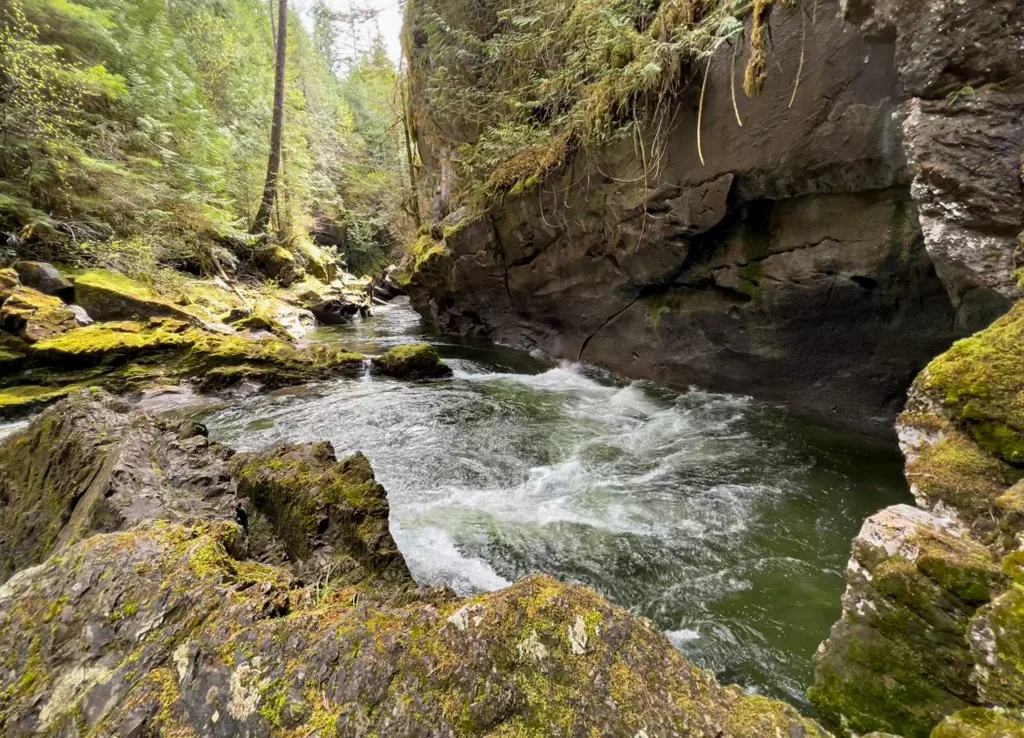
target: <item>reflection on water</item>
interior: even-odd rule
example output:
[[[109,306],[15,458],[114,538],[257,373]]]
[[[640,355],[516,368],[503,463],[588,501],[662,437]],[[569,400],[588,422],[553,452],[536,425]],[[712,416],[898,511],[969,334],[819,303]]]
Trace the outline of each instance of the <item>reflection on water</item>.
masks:
[[[696,391],[680,394],[643,382],[622,382],[587,367],[556,363],[478,341],[462,341],[426,334],[407,304],[396,303],[355,325],[318,332],[318,340],[336,341],[370,354],[413,340],[430,340],[455,369],[454,379],[416,384],[371,377],[333,381],[294,392],[246,398],[206,418],[213,436],[240,449],[255,449],[277,441],[331,440],[340,455],[359,449],[366,453],[390,495],[393,532],[418,582],[449,585],[461,593],[498,588],[537,570],[592,586],[616,603],[654,620],[692,660],[717,672],[722,679],[803,705],[814,649],[837,617],[850,541],[863,518],[881,507],[907,499],[896,449],[879,449],[810,425],[748,398]]]

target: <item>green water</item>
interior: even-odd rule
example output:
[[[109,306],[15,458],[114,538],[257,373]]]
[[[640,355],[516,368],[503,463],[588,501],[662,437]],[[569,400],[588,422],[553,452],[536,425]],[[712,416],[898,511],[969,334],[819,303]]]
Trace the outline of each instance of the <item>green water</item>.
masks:
[[[909,501],[896,448],[881,448],[812,425],[745,397],[693,391],[679,394],[648,383],[622,381],[586,367],[556,363],[481,342],[456,341],[426,333],[408,306],[400,303],[382,309],[368,321],[319,333],[318,340],[336,341],[371,354],[412,340],[430,340],[455,368],[454,379],[427,383],[406,383],[380,378],[338,380],[301,390],[240,399],[206,418],[212,435],[237,448],[257,448],[279,441],[331,440],[340,455],[359,449],[366,453],[390,495],[393,534],[421,584],[448,584],[461,593],[498,588],[534,570],[591,586],[616,603],[653,620],[687,656],[729,682],[806,707],[804,692],[811,677],[811,655],[839,615],[842,575],[852,539],[864,518],[885,505]]]

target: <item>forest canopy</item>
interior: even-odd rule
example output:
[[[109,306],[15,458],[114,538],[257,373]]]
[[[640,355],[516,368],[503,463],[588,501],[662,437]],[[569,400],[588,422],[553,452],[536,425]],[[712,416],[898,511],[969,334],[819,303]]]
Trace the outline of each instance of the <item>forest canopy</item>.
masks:
[[[267,237],[249,232],[266,176],[274,83],[275,7],[265,0],[7,0],[0,11],[0,245],[6,258],[34,256],[68,262],[97,260],[133,273],[162,265],[215,274],[248,262]],[[399,237],[395,225],[403,223],[405,165],[396,68],[379,41],[346,56],[335,52],[337,17],[320,4],[313,8],[311,30],[293,10],[287,25],[285,106],[279,189],[270,224],[270,238],[301,256],[316,241],[328,248],[338,247],[354,271],[368,272],[384,266]]]

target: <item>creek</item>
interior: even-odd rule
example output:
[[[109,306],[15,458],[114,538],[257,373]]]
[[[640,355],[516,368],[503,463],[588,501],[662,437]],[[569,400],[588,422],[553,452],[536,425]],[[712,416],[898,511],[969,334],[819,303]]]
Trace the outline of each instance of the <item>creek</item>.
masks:
[[[813,652],[838,617],[850,542],[865,517],[887,505],[909,501],[897,449],[821,428],[751,398],[692,390],[680,394],[647,382],[628,382],[590,367],[556,362],[486,342],[432,334],[402,298],[353,325],[318,330],[313,339],[339,343],[370,355],[409,342],[430,342],[455,371],[453,379],[416,383],[366,376],[239,398],[205,416],[212,437],[242,451],[281,441],[331,440],[339,456],[359,450],[368,456],[390,499],[392,532],[418,583],[450,586],[461,594],[497,589],[535,570],[592,587],[615,603],[652,620],[693,662],[715,671],[721,680],[807,708],[804,692],[811,678]]]

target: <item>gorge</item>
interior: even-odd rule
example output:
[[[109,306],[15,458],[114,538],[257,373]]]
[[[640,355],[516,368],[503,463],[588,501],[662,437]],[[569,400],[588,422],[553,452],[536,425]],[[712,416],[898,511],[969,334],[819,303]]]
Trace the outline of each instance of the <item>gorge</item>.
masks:
[[[125,243],[55,245],[21,222],[0,273],[0,644],[0,731],[9,736],[423,736],[1020,738],[1024,733],[1024,309],[1019,283],[1024,245],[1024,3],[1019,0],[664,0],[657,2],[407,0],[395,130],[406,137],[409,202],[386,213],[411,244],[385,273],[349,274],[368,254],[358,228],[325,214],[334,206],[375,216],[348,179],[336,206],[317,201],[306,234],[300,201],[321,186],[294,184],[301,146],[285,150],[282,205],[269,232],[202,239],[192,262],[140,268]],[[294,72],[290,116],[303,121],[298,89],[316,114],[307,60]],[[397,188],[398,175],[360,169],[367,187]],[[11,219],[7,162],[0,188],[0,227]],[[346,148],[321,150],[311,133],[304,143],[318,162]]]

